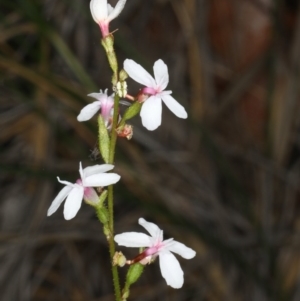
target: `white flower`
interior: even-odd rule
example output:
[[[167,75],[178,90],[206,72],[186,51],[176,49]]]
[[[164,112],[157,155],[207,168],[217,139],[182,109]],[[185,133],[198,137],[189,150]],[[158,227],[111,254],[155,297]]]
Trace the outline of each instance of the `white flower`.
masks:
[[[91,0],[90,4],[90,8],[92,16],[95,22],[99,25],[102,32],[103,37],[105,37],[110,34],[109,33],[109,22],[116,18],[121,12],[125,6],[126,0],[119,0],[117,4],[114,9],[109,3],[108,5],[107,0]]]
[[[111,121],[113,110],[114,103],[113,94],[111,96],[107,96],[107,88],[104,92],[104,94],[101,89],[99,93],[93,93],[86,95],[96,99],[98,100],[94,102],[85,106],[77,117],[77,120],[81,122],[86,121],[90,119],[101,109],[101,114],[105,122],[106,126],[108,126]]]
[[[169,81],[169,77],[167,65],[160,59],[156,61],[153,67],[154,73],[154,79],[143,67],[132,60],[126,59],[124,62],[124,69],[131,78],[137,82],[145,86],[140,92],[150,96],[146,99],[141,109],[140,115],[142,119],[142,124],[149,130],[155,130],[161,124],[162,106],[162,100],[168,108],[179,118],[187,118],[187,113],[182,105],[181,105],[170,95],[173,91],[163,91],[167,86]]]
[[[113,173],[104,173],[114,168],[114,166],[109,164],[97,165],[89,167],[83,169],[80,161],[79,168],[80,178],[74,184],[67,181],[62,181],[57,177],[59,182],[66,185],[59,193],[52,203],[48,210],[47,215],[48,216],[52,215],[59,207],[64,200],[66,199],[64,207],[64,218],[67,220],[73,219],[81,207],[82,199],[89,200],[87,201],[94,203],[98,202],[98,197],[96,191],[91,187],[102,187],[117,183],[121,177],[117,174]]]
[[[151,236],[142,233],[132,232],[128,232],[116,235],[114,239],[119,245],[129,247],[146,247],[146,249],[134,259],[128,263],[130,264],[138,262],[145,264],[149,263],[157,256],[159,256],[159,262],[162,275],[165,280],[166,280],[167,284],[174,288],[181,288],[184,282],[183,275],[184,274],[177,259],[171,252],[176,253],[186,259],[192,259],[197,253],[192,249],[187,247],[183,244],[172,239],[174,238],[163,241],[163,231],[158,226],[153,223],[149,222],[142,218],[140,218],[138,223],[142,226],[149,232]]]

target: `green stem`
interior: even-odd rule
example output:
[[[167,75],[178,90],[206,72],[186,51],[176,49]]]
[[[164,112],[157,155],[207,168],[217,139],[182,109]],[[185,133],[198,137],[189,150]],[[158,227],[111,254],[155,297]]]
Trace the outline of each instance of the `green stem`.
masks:
[[[111,262],[115,253],[114,232],[114,217],[113,204],[114,206],[113,197],[113,185],[108,186],[108,202],[109,220],[109,224],[110,234],[108,244],[109,242],[109,247]],[[112,128],[111,135],[111,139],[109,153],[109,159],[108,164],[114,164],[115,146],[116,148],[117,134],[116,129],[118,121],[119,98],[118,95],[115,95],[114,100],[114,111]],[[115,291],[116,301],[121,301],[121,293],[118,273],[117,266],[112,266],[112,272],[114,287]]]
[[[108,242],[109,244],[109,249],[111,261],[111,263],[113,262],[113,258],[115,253],[114,232],[113,215],[113,185],[108,186],[108,200],[109,220],[109,225],[110,233]],[[115,291],[116,301],[120,301],[121,299],[121,293],[119,279],[118,273],[117,266],[112,265],[112,272],[114,288]]]
[[[108,214],[109,218],[107,226],[108,226],[109,230],[108,240],[110,256],[112,267],[112,272],[114,288],[115,293],[116,301],[121,301],[121,293],[118,272],[117,267],[112,264],[115,252],[114,233],[114,212],[113,189],[113,184],[108,187]],[[109,64],[113,72],[112,83],[114,87],[117,83],[118,77],[118,68],[117,59],[115,55],[114,46],[114,39],[112,35],[110,35],[101,40],[102,45],[105,49]],[[114,164],[115,148],[116,147],[117,135],[116,129],[118,124],[119,98],[120,97],[115,93],[114,100],[114,110],[112,127],[111,132],[111,136],[110,143],[109,147],[108,164]]]
[[[109,164],[113,164],[114,162],[115,148],[116,146],[117,134],[116,130],[118,122],[119,100],[119,96],[116,94],[115,93],[114,100],[114,108],[113,121],[111,135],[111,139],[109,155]]]

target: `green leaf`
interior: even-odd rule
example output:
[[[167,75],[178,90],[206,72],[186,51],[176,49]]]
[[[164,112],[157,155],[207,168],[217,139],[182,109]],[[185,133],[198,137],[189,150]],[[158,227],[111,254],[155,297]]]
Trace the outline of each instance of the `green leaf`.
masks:
[[[137,263],[132,265],[131,265],[127,273],[126,278],[126,282],[125,287],[128,287],[129,289],[129,286],[137,281],[140,277],[144,269],[144,265],[140,264],[141,263]]]
[[[142,103],[135,101],[125,112],[122,119],[119,124],[119,127],[123,127],[125,123],[125,121],[130,119],[137,115],[140,111],[141,109]]]
[[[100,114],[98,118],[99,132],[99,149],[103,159],[105,163],[108,163],[109,159],[109,155],[110,139],[109,134],[102,116]]]
[[[106,207],[99,207],[97,208],[96,209],[96,213],[98,218],[101,222],[101,223],[105,225],[106,224],[108,223],[109,219],[109,215],[108,211]]]
[[[108,193],[108,191],[106,190],[104,190],[99,197],[99,202],[97,203],[97,207],[100,208],[104,205],[103,204],[107,197]]]

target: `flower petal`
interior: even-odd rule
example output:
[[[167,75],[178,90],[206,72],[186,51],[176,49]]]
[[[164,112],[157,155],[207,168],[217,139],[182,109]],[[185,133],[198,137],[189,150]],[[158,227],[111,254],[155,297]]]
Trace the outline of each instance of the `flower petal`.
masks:
[[[83,170],[81,160],[79,163],[79,172],[81,180],[81,183],[84,179],[84,171]]]
[[[154,130],[159,127],[161,123],[162,109],[161,99],[160,98],[155,96],[150,96],[143,104],[141,110],[140,115],[142,119],[142,123],[144,127],[151,131]]]
[[[98,23],[103,20],[107,18],[108,14],[107,7],[107,0],[91,0],[90,4],[90,8],[92,16],[95,22]]]
[[[73,187],[75,184],[72,183],[67,181],[62,180],[61,181],[59,177],[57,177],[58,182],[60,182],[60,183],[65,185],[68,186]]]
[[[155,80],[157,85],[157,89],[158,87],[160,91],[163,91],[167,86],[169,82],[169,78],[168,69],[167,65],[160,59],[156,61],[153,67]]]
[[[161,229],[155,224],[150,222],[148,222],[143,218],[139,218],[138,223],[142,226],[149,232],[151,236],[155,238],[161,233]]]
[[[107,5],[108,9],[107,7],[108,11],[108,16],[113,12],[114,8],[108,3]]]
[[[124,62],[124,69],[131,78],[137,82],[147,87],[156,88],[156,84],[154,79],[142,66],[138,64],[134,61],[130,59],[126,59]]]
[[[120,176],[118,174],[114,173],[105,173],[101,174],[96,174],[86,177],[85,180],[84,185],[87,187],[102,187],[114,184],[120,180]]]
[[[107,88],[103,93],[101,89],[99,93],[95,92],[94,92],[86,95],[93,98],[94,98],[98,100],[102,103],[104,100],[105,102],[108,96],[107,93]]]
[[[174,240],[168,249],[168,250],[177,254],[181,256],[186,259],[190,259],[196,256],[196,252],[192,249],[179,242],[175,241]]]
[[[99,111],[101,107],[101,103],[98,101],[91,103],[86,106],[81,110],[79,115],[77,116],[77,120],[80,122],[89,120],[90,119]]]
[[[163,252],[159,254],[159,262],[162,275],[165,280],[166,280],[167,284],[174,288],[181,288],[183,284],[184,281],[183,276],[184,274],[178,261],[174,255],[172,253],[168,252]]]
[[[67,196],[73,188],[74,187],[69,186],[65,186],[65,187],[61,189],[61,190],[53,201],[47,212],[47,216],[53,215],[52,214],[56,211]]]
[[[109,21],[113,20],[114,19],[120,14],[124,7],[126,2],[126,0],[119,0],[112,12],[110,13],[107,19]]]
[[[64,218],[67,220],[69,220],[75,217],[81,206],[82,201],[84,192],[84,188],[82,186],[76,185],[77,186],[73,187],[67,198],[65,202],[64,209]]]
[[[84,176],[85,177],[90,176],[96,174],[103,173],[112,170],[114,167],[114,165],[110,164],[103,164],[101,165],[96,165],[84,168],[83,172]]]
[[[151,237],[143,233],[133,232],[126,232],[121,234],[115,235],[114,239],[117,244],[118,242],[118,245],[128,247],[150,247],[151,245]]]
[[[166,105],[177,117],[185,119],[187,118],[187,113],[183,106],[178,103],[171,95],[163,95],[161,96],[163,100],[163,101]]]

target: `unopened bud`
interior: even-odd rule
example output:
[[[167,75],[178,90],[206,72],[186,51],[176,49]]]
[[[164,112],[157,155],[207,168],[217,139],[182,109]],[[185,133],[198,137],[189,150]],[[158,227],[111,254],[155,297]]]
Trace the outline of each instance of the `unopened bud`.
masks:
[[[128,77],[128,75],[125,70],[122,69],[119,73],[119,80],[121,81],[125,81]]]
[[[130,125],[126,124],[122,127],[117,129],[117,135],[120,137],[124,137],[128,139],[129,141],[132,138],[133,134],[133,127]]]
[[[124,266],[126,262],[126,258],[123,254],[122,252],[117,252],[114,254],[113,261],[113,265],[116,266],[116,265],[120,267],[123,267]]]
[[[125,97],[127,94],[127,85],[126,81],[120,81],[116,83],[115,91],[119,96],[120,97]]]

